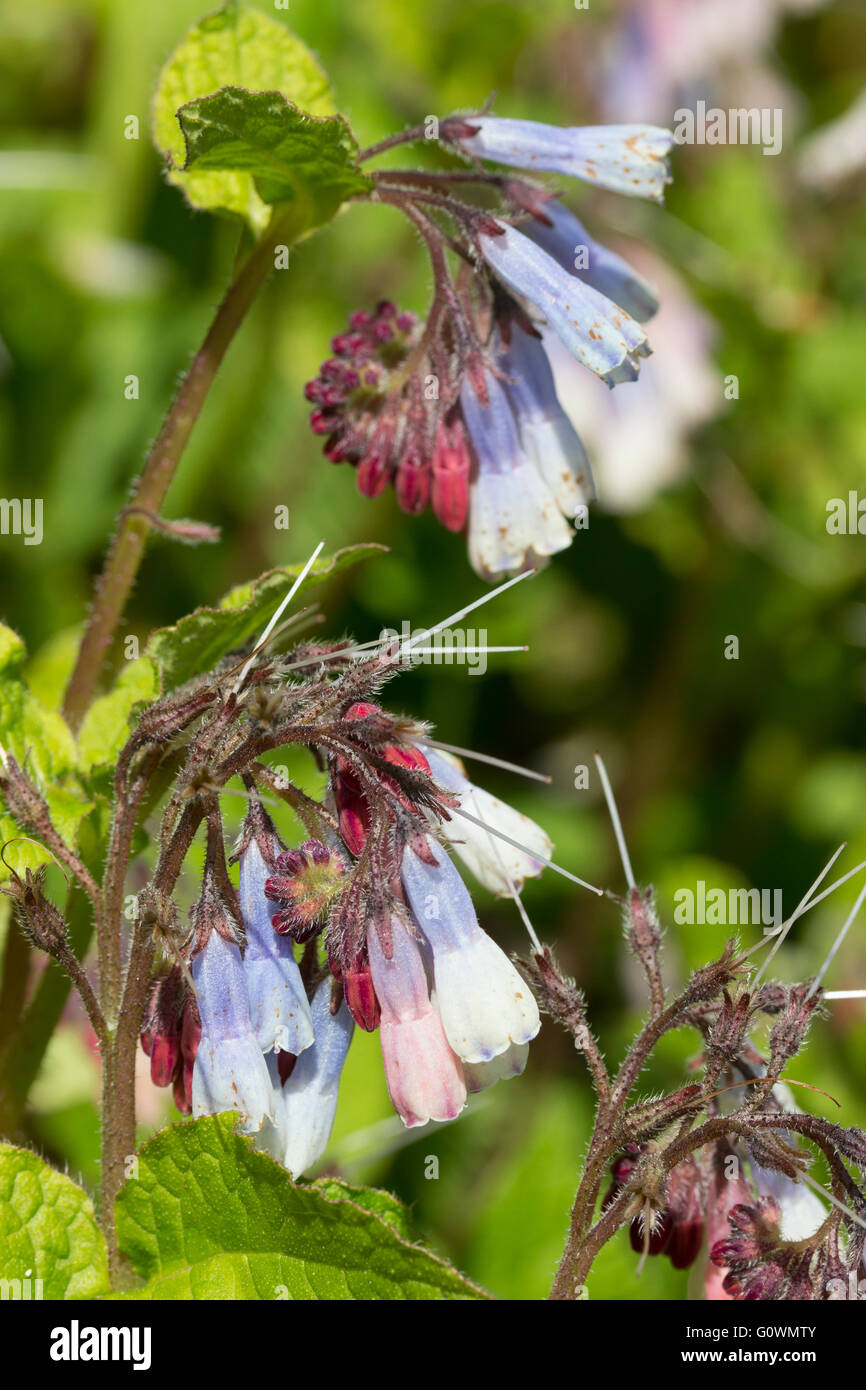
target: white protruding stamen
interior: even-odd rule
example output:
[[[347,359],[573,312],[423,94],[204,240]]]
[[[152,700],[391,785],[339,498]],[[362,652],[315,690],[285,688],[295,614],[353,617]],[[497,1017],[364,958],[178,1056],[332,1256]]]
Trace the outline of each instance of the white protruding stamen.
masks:
[[[510,588],[535,574],[537,570],[527,570],[489,591],[479,598],[435,625],[411,638],[399,647],[396,653],[396,659],[400,659],[422,641],[431,637],[452,623],[460,620],[479,607],[485,604]]]
[[[590,883],[558,865],[553,861],[540,855],[525,845],[482,821],[462,808],[452,807],[450,811],[467,819],[521,851],[534,861],[541,864],[582,887],[586,888],[599,896],[603,896],[603,891]]]
[[[519,891],[512,879],[497,844],[488,828],[487,834],[490,841],[491,850],[495,857],[526,929],[535,953],[542,955],[542,947],[524,905]],[[478,809],[474,791],[470,791],[465,799],[469,801]]]
[[[794,923],[807,909],[811,904],[812,895],[823,880],[846,846],[847,842],[843,842],[834,853],[805,894],[791,916],[782,926],[772,948],[762,963],[756,975],[750,983],[750,988],[753,990],[780,948]]]
[[[237,694],[254,662],[256,653],[267,640],[288,605],[299,589],[322,550],[325,543],[324,539],[319,543],[290,588],[288,592],[265,627],[254,648],[253,653],[245,664],[234,688],[234,693]]]
[[[866,998],[866,989],[860,990],[847,990],[831,991],[825,992],[823,998],[825,1001],[832,1000],[857,999]]]
[[[863,903],[866,898],[866,884],[865,882],[847,919],[840,930],[830,950],[812,984],[806,997],[807,1001],[820,986],[826,972],[840,948],[849,929],[858,914]]]
[[[594,758],[599,774],[609,814],[621,859],[627,884],[630,890],[636,887],[631,863],[626,844],[619,814],[605,765],[600,755],[596,753]]]
[[[830,1191],[808,1173],[800,1173],[800,1179],[820,1195],[838,1208],[857,1224],[866,1229],[866,1221],[854,1212]]]
[[[528,778],[548,784],[553,780],[548,776],[535,771],[490,755],[452,745],[432,738],[424,738],[423,742],[428,746],[463,757],[476,760]]]

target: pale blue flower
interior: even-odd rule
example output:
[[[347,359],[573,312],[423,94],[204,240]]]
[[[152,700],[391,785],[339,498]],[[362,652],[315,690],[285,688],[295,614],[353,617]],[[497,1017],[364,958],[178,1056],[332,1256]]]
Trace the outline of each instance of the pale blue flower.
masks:
[[[563,517],[554,495],[522,445],[512,407],[502,385],[491,373],[485,375],[488,403],[481,402],[467,376],[461,391],[461,408],[477,464],[470,488],[468,543],[470,562],[481,576],[492,579],[501,574],[535,564],[538,558],[549,556],[569,546],[573,534]]]
[[[242,915],[246,932],[244,972],[252,1026],[262,1053],[275,1049],[298,1055],[313,1043],[313,1027],[308,1002],[294,954],[291,937],[277,935],[271,921],[280,908],[266,898],[264,886],[270,872],[254,836],[240,855],[240,894]]]
[[[610,385],[638,377],[638,358],[649,355],[650,350],[646,335],[638,323],[619,306],[563,268],[555,259],[516,228],[500,223],[500,234],[483,233],[478,237],[481,252],[496,274],[515,294],[523,296],[537,307],[571,353]]]
[[[543,204],[543,210],[551,225],[546,225],[537,218],[523,225],[523,230],[567,271],[577,276],[640,322],[650,319],[658,310],[659,302],[654,289],[621,257],[594,239],[573,212],[556,199]],[[578,268],[575,263],[585,258],[587,264]]]
[[[499,356],[498,365],[505,374],[504,387],[516,418],[521,445],[547,485],[564,515],[575,518],[596,495],[590,465],[582,442],[559,402],[556,392],[551,365],[542,342],[512,322],[508,347]]]
[[[238,946],[224,939],[217,930],[212,930],[206,944],[193,959],[191,968],[201,1020],[202,1031],[194,1065],[192,1085],[192,1109],[197,1116],[238,1110],[244,1131],[254,1134],[273,1113],[274,1103],[267,1065],[251,1025],[243,964]]]
[[[528,170],[543,170],[578,178],[618,193],[663,201],[664,187],[670,180],[667,157],[673,142],[672,132],[656,126],[635,124],[581,127],[559,127],[531,121],[484,115],[456,118],[443,124],[443,134],[465,152],[478,158]]]
[[[355,1025],[344,1001],[336,1014],[330,1014],[331,979],[328,975],[318,986],[312,998],[311,1011],[315,1040],[298,1058],[284,1086],[280,1082],[277,1059],[273,1055],[269,1060],[273,1092],[274,1123],[266,1127],[256,1144],[279,1160],[297,1178],[314,1166],[322,1157],[329,1141],[335,1118],[340,1080]]]

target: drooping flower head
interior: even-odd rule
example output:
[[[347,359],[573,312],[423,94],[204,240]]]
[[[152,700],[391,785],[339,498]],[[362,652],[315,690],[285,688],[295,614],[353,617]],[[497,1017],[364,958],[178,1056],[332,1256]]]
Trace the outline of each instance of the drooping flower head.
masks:
[[[641,323],[655,312],[658,303],[650,286],[617,255],[592,238],[578,219],[543,185],[484,169],[479,161],[562,174],[621,193],[662,200],[671,132],[649,126],[562,128],[486,115],[447,118],[439,128],[445,150],[474,161],[476,173],[385,170],[376,175],[378,198],[403,210],[428,246],[434,275],[435,297],[425,326],[384,300],[372,314],[358,312],[332,343],[334,354],[307,388],[313,430],[325,436],[326,457],[355,466],[361,493],[374,497],[392,482],[402,509],[416,515],[429,505],[450,530],[468,529],[470,561],[488,580],[535,564],[568,546],[574,536],[566,518],[584,527],[586,506],[595,493],[584,448],[558,402],[540,331],[548,325],[575,359],[611,385],[634,380],[650,347]],[[500,206],[492,212],[464,200],[472,182],[497,194]],[[446,251],[457,251],[465,263],[455,282]]]

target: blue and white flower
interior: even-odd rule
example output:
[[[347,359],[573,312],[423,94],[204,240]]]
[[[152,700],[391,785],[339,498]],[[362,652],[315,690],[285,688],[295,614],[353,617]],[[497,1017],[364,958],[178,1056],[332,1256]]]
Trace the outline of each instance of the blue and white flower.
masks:
[[[664,187],[670,180],[667,158],[673,142],[672,132],[657,126],[636,124],[581,127],[559,127],[532,121],[483,115],[443,121],[442,134],[466,154],[497,163],[529,170],[549,171],[580,179],[619,193],[663,201]]]
[[[582,442],[557,397],[551,365],[541,340],[524,331],[517,323],[511,323],[509,346],[500,353],[497,364],[507,378],[503,383],[515,416],[521,445],[551,492],[561,512],[570,519],[581,515],[595,495],[591,468]]]
[[[334,1124],[340,1080],[354,1029],[354,1023],[344,1001],[335,1014],[331,1014],[331,979],[326,976],[314,991],[310,1012],[316,1040],[298,1058],[285,1084],[280,1081],[278,1055],[271,1054],[269,1064],[273,1102],[273,1123],[265,1128],[257,1140],[257,1146],[278,1160],[297,1178],[315,1166],[326,1150]]]
[[[526,567],[567,547],[573,537],[551,490],[522,446],[512,407],[502,385],[488,372],[485,379],[488,401],[482,404],[467,377],[461,392],[461,407],[477,466],[470,488],[468,543],[470,561],[478,573],[490,580],[506,572]]]
[[[246,932],[244,971],[251,1021],[261,1051],[266,1053],[274,1049],[298,1055],[313,1043],[313,1028],[309,1005],[295,958],[291,937],[278,935],[273,929],[272,918],[280,909],[265,896],[265,883],[271,871],[263,856],[256,839],[251,836],[240,856],[240,894],[242,915]]]
[[[654,288],[619,255],[594,239],[573,212],[558,200],[552,199],[543,204],[543,212],[548,224],[537,217],[524,225],[523,230],[570,274],[577,276],[641,323],[653,317],[659,307],[659,301]]]
[[[430,949],[436,1003],[448,1043],[465,1064],[488,1063],[513,1047],[527,1045],[540,1029],[540,1016],[532,992],[505,954],[480,927],[470,895],[446,851],[430,839],[426,848],[433,863],[427,863],[407,846],[403,856],[401,871],[403,887],[415,918]]]
[[[538,309],[572,354],[611,386],[623,381],[637,379],[640,358],[650,354],[646,335],[638,323],[615,303],[562,267],[558,261],[516,228],[497,222],[497,231],[482,231],[478,238],[480,250],[490,266],[512,292],[527,299]]]
[[[226,939],[216,930],[212,930],[205,945],[193,958],[191,969],[197,997],[202,1029],[193,1071],[192,1088],[192,1108],[195,1116],[231,1111],[240,1112],[242,1130],[254,1134],[274,1112],[274,1100],[267,1065],[252,1026],[247,997],[244,967],[239,947]]]

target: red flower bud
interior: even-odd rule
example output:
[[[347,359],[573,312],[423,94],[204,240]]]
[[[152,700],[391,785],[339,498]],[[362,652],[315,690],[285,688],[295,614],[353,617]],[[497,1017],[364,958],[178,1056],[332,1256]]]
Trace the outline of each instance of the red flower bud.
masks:
[[[349,966],[344,966],[342,970],[342,979],[345,995],[346,1003],[357,1025],[365,1031],[373,1031],[378,1027],[380,1018],[380,1007],[373,984],[369,963],[365,958],[359,957]]]
[[[431,481],[429,463],[423,461],[413,454],[409,454],[398,465],[395,483],[395,487],[398,503],[403,511],[411,515],[421,515],[429,502]]]
[[[469,505],[469,488],[471,461],[467,442],[462,423],[458,417],[449,424],[442,421],[436,436],[432,469],[432,505],[438,520],[452,532],[460,531],[465,524]]]

